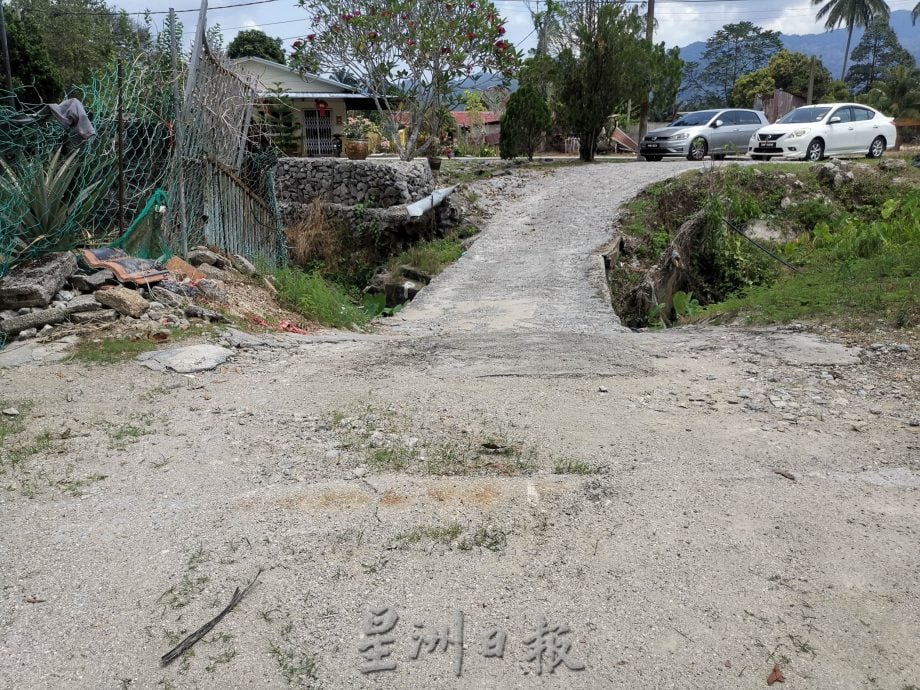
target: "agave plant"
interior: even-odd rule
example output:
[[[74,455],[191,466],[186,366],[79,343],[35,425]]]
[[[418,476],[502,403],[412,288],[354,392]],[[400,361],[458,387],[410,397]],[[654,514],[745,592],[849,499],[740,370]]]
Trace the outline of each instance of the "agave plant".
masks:
[[[37,250],[52,251],[68,249],[78,245],[80,238],[79,223],[91,209],[97,199],[100,182],[93,183],[79,190],[74,189],[74,182],[79,169],[76,151],[63,159],[59,149],[45,165],[40,159],[34,159],[15,167],[0,158],[0,208],[0,220],[5,231],[12,232],[15,252],[20,255]]]

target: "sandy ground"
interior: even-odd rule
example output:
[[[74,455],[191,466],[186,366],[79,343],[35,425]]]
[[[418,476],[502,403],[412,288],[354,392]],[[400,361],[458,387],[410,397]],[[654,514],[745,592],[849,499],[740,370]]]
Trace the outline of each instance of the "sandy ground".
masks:
[[[619,326],[607,303],[597,248],[608,238],[617,206],[644,185],[693,166],[675,162],[603,164],[485,182],[480,193],[501,203],[472,249],[405,310],[370,334],[291,335],[244,347],[217,370],[188,376],[152,372],[133,362],[99,368],[64,362],[0,370],[0,400],[21,410],[20,455],[2,462],[0,569],[0,686],[12,688],[280,687],[288,684],[334,688],[760,688],[777,663],[789,688],[907,688],[920,685],[920,431],[910,423],[920,415],[916,333],[900,332],[852,348],[798,329],[688,328],[637,334]],[[263,568],[258,581],[238,606],[183,658],[164,668],[158,657],[219,612]],[[364,674],[375,662],[396,668]]]

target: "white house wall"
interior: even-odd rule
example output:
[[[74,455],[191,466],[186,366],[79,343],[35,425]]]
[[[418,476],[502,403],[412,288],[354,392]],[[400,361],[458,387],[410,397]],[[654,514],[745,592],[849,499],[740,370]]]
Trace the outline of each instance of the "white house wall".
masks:
[[[282,91],[294,93],[302,92],[343,93],[348,92],[343,88],[329,83],[324,80],[312,79],[301,75],[280,64],[276,66],[252,60],[240,59],[234,65],[241,71],[256,76],[260,82],[259,91],[272,91],[280,86]]]

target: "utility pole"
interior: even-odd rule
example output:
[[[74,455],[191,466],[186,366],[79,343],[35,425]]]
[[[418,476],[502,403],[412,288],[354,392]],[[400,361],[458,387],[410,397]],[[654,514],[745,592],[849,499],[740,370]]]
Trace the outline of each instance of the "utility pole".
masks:
[[[647,132],[649,109],[650,91],[647,89],[643,95],[643,99],[640,108],[640,114],[639,131],[637,139],[637,159],[641,159],[641,142]],[[655,0],[647,0],[647,13],[646,40],[649,45],[650,51],[653,45],[654,21],[654,4]]]
[[[8,48],[6,26],[3,3],[3,0],[0,0],[0,53],[2,53],[4,68],[5,87],[8,93],[6,97],[9,101],[11,108],[14,104],[14,99],[11,74],[11,67]]]

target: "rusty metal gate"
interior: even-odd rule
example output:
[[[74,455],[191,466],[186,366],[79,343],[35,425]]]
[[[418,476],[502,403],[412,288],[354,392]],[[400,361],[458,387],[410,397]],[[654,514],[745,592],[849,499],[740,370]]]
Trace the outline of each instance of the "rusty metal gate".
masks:
[[[307,109],[303,111],[304,123],[304,157],[328,157],[337,155],[337,143],[333,137],[333,133],[331,113],[328,109],[323,111]]]
[[[229,167],[212,158],[204,160],[203,171],[206,177],[203,187],[204,193],[203,205],[204,217],[203,233],[205,243],[222,248],[232,253],[252,257],[262,257],[271,261],[285,255],[285,248],[281,240],[280,214],[273,204],[273,197],[266,198],[256,193]]]

